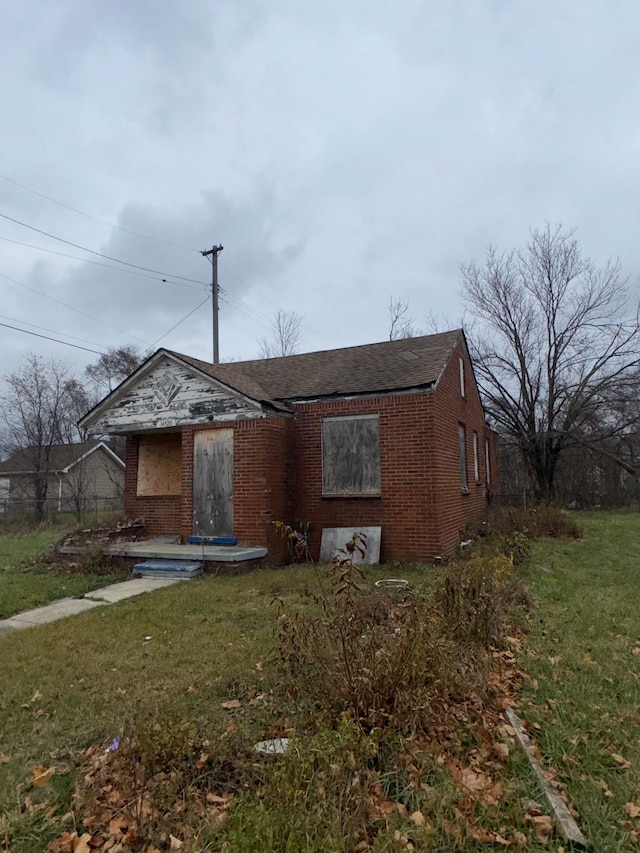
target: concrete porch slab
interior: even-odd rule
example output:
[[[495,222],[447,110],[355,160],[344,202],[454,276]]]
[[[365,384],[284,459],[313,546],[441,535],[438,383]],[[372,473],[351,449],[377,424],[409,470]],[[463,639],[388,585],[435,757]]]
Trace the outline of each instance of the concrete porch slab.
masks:
[[[267,548],[261,547],[227,546],[216,546],[159,542],[155,540],[124,543],[106,548],[103,553],[112,556],[153,559],[164,559],[202,561],[220,563],[224,562],[237,563],[261,559],[268,554]]]

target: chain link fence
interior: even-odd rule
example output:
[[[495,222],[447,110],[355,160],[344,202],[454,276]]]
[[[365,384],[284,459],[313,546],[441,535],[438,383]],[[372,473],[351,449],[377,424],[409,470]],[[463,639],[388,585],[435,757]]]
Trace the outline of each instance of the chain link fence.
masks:
[[[44,521],[54,521],[63,517],[75,519],[80,523],[89,524],[98,522],[106,515],[116,515],[125,513],[123,496],[84,495],[81,499],[65,498],[60,500],[56,497],[46,500],[44,506]],[[36,511],[36,504],[34,498],[19,498],[12,496],[0,499],[0,521],[34,520]]]

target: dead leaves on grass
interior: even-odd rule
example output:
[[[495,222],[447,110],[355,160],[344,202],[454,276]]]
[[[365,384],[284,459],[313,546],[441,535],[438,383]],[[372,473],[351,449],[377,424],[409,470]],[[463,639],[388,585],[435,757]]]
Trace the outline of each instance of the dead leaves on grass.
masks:
[[[618,753],[610,753],[611,758],[612,758],[621,772],[625,772],[631,769],[631,762]]]
[[[551,818],[536,807],[534,807],[525,813],[525,820],[533,824],[538,841],[545,843],[549,838],[553,831],[553,823]]]
[[[74,796],[75,812],[85,831],[82,835],[68,830],[50,843],[46,853],[92,853],[98,851],[125,853],[134,849],[146,853],[163,850],[183,850],[193,833],[193,817],[204,824],[219,825],[225,822],[233,797],[200,787],[197,776],[186,778],[178,796],[155,800],[157,795],[176,782],[175,773],[162,771],[147,779],[130,778],[128,765],[122,765],[122,749],[108,750],[94,747],[85,751],[78,759],[80,770]],[[39,767],[33,768],[33,779],[39,782],[50,779],[56,769]],[[204,770],[210,756],[202,752],[194,765],[196,773]]]
[[[30,782],[31,785],[37,788],[41,788],[47,785],[56,772],[56,768],[52,767],[46,768],[40,765],[37,765],[32,768],[32,772]]]

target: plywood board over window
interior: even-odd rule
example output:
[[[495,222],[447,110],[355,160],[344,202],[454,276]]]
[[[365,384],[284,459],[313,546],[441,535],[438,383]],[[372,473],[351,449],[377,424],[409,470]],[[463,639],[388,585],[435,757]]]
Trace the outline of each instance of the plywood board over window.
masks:
[[[181,495],[181,475],[182,459],[181,438],[180,434],[165,434],[154,436],[140,436],[138,451],[137,495],[142,496]]]
[[[381,490],[379,423],[378,414],[361,416],[325,418],[322,423],[323,479],[323,495],[363,495],[380,494]]]

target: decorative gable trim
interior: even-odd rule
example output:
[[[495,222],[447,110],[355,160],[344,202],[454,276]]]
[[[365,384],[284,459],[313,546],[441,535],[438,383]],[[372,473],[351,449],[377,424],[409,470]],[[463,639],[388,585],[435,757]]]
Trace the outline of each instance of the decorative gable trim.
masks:
[[[214,378],[166,350],[159,350],[92,410],[80,420],[79,425],[91,434],[123,433],[175,428],[186,425],[266,417],[265,405]]]

